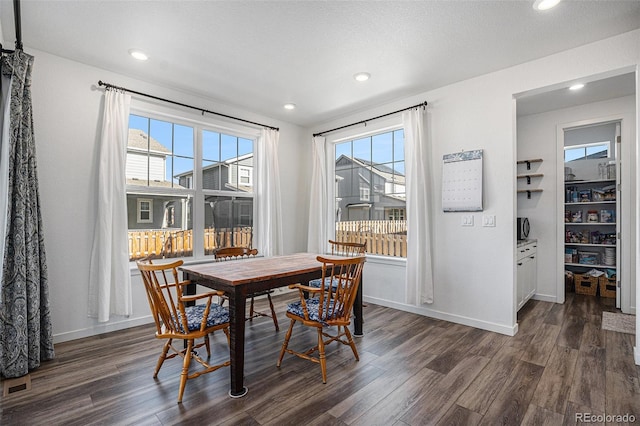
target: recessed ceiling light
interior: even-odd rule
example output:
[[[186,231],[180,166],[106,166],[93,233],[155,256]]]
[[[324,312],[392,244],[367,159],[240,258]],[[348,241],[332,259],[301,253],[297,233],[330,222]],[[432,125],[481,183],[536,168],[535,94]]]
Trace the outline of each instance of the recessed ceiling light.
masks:
[[[365,72],[361,72],[354,74],[354,76],[353,76],[356,81],[363,82],[368,80],[371,76],[369,73]]]
[[[561,0],[536,0],[533,5],[533,9],[541,11],[550,9],[556,6]]]
[[[581,83],[577,83],[569,87],[569,91],[570,90],[574,91],[582,89],[585,85]]]
[[[134,58],[141,61],[145,61],[149,58],[148,57],[145,53],[138,49],[130,49],[129,52],[130,55]]]
[[[292,103],[286,103],[285,105],[284,103],[284,108],[288,110],[292,110],[296,108],[296,105]]]

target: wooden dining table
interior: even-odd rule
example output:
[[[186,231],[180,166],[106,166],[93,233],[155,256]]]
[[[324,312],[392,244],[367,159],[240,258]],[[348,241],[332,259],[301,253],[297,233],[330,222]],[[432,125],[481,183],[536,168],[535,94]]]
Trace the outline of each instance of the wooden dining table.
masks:
[[[229,299],[230,331],[230,371],[231,379],[229,395],[233,397],[242,397],[248,392],[244,384],[245,321],[246,298],[249,294],[298,283],[306,284],[311,280],[322,277],[322,263],[317,260],[318,253],[298,253],[284,256],[262,257],[180,266],[184,279],[192,281],[186,290],[190,294],[195,294],[195,284],[224,291]],[[360,283],[354,305],[354,314],[353,323],[355,336],[363,336],[362,299],[362,282]],[[321,255],[328,258],[340,256]]]

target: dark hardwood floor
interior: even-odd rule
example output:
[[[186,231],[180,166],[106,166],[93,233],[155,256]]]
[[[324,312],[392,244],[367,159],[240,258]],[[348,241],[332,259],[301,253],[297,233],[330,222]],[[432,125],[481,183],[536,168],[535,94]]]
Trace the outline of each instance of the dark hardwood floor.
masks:
[[[531,301],[519,312],[520,333],[511,337],[369,304],[365,309],[365,336],[356,340],[361,360],[356,363],[349,347],[333,343],[327,347],[328,383],[322,384],[319,365],[286,355],[280,370],[275,365],[288,323],[282,311],[293,295],[285,294],[274,298],[283,330],[276,333],[270,318],[261,318],[248,325],[245,375],[249,393],[242,399],[228,398],[229,372],[226,368],[188,381],[182,405],[176,403],[181,362],[175,359],[166,361],[157,379],[151,378],[162,343],[153,338],[153,326],[143,326],[56,345],[56,358],[31,373],[32,389],[12,393],[0,400],[0,425],[51,425],[124,424],[147,425],[187,424],[264,425],[548,425],[575,424],[576,413],[619,415],[633,414],[640,423],[640,369],[633,363],[633,335],[601,330],[601,311],[615,311],[612,300],[569,294],[565,305]],[[299,348],[314,345],[315,331],[296,326],[291,344]],[[222,332],[212,336],[213,358],[229,356]]]

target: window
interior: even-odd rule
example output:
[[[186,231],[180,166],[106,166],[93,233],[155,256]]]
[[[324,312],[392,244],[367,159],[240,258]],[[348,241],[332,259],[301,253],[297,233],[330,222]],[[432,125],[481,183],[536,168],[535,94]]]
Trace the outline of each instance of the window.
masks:
[[[610,157],[610,141],[586,144],[568,146],[564,148],[564,154],[565,162],[568,162],[580,160],[585,160],[606,158]]]
[[[134,260],[146,256],[156,257],[201,256],[213,253],[216,248],[227,245],[245,245],[251,248],[253,231],[253,139],[214,131],[204,123],[184,123],[135,114],[131,114],[129,120],[129,133],[126,169],[130,259]],[[201,153],[202,162],[196,163],[196,152]],[[205,215],[194,215],[194,208],[203,211]]]
[[[404,152],[404,131],[401,129],[337,143],[335,147],[335,219],[336,239],[343,241],[368,242],[368,253],[396,256],[406,256],[406,208]]]
[[[370,201],[370,191],[369,187],[360,187],[360,200],[363,201]]]
[[[153,199],[142,199],[138,198],[137,201],[137,223],[153,223]]]

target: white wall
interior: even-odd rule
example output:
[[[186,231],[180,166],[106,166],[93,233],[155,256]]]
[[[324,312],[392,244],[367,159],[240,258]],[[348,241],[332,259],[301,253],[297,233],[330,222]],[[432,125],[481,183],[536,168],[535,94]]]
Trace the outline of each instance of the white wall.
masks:
[[[543,173],[544,177],[534,182],[536,187],[542,188],[543,192],[534,196],[530,200],[522,196],[518,200],[518,216],[528,217],[531,223],[531,231],[530,238],[538,238],[538,286],[536,299],[556,302],[558,298],[558,279],[564,269],[558,271],[558,258],[564,256],[563,245],[558,246],[557,224],[559,208],[557,204],[558,180],[563,181],[564,177],[562,173],[558,174],[558,162],[563,162],[563,158],[558,158],[557,131],[562,124],[590,120],[597,120],[607,117],[617,117],[630,116],[630,122],[623,124],[628,127],[629,140],[623,142],[621,162],[627,165],[633,165],[636,153],[636,141],[635,96],[621,98],[521,117],[517,121],[518,159],[541,158],[545,159],[537,171]],[[624,281],[631,289],[630,305],[635,313],[635,282],[629,279],[635,276],[635,264],[629,260],[635,258],[635,224],[631,220],[636,217],[635,204],[635,168],[624,166],[621,170],[624,174],[621,178],[627,199],[625,205],[626,223],[629,228],[624,232],[625,246],[629,252],[625,262],[630,272]],[[582,179],[587,178],[582,175],[577,175]]]
[[[298,176],[301,172],[301,157],[307,153],[302,129],[296,126],[209,101],[68,60],[32,49],[27,46],[25,51],[35,56],[33,79],[34,122],[39,177],[48,265],[54,340],[58,342],[130,326],[149,321],[149,308],[138,277],[134,275],[133,314],[130,318],[115,318],[106,324],[87,317],[87,306],[89,263],[95,221],[97,176],[95,170],[98,136],[100,132],[103,103],[103,91],[95,88],[99,80],[231,115],[276,126],[281,128],[279,161],[282,166],[281,173],[284,224],[286,228],[284,246],[286,253],[305,250],[307,208],[301,206],[296,195],[304,192]],[[185,110],[185,114],[192,114],[192,118],[202,120],[202,115]],[[172,110],[165,105],[157,105],[161,109]]]
[[[628,33],[520,65],[399,100],[379,107],[314,127],[309,132],[316,132],[369,118],[424,101],[428,101],[428,139],[432,147],[433,169],[435,179],[434,256],[434,304],[415,306],[396,301],[405,299],[407,285],[403,267],[393,267],[394,276],[369,273],[377,268],[373,259],[367,263],[364,283],[365,300],[512,335],[517,331],[514,284],[515,279],[516,155],[516,127],[514,94],[567,82],[581,77],[610,72],[617,69],[635,70],[640,60],[640,29]],[[463,150],[484,149],[484,212],[473,214],[476,226],[461,227],[461,213],[443,213],[440,202],[442,155]],[[480,227],[482,214],[496,215],[496,228]],[[389,299],[379,296],[389,292],[388,287],[392,287],[398,296]]]

